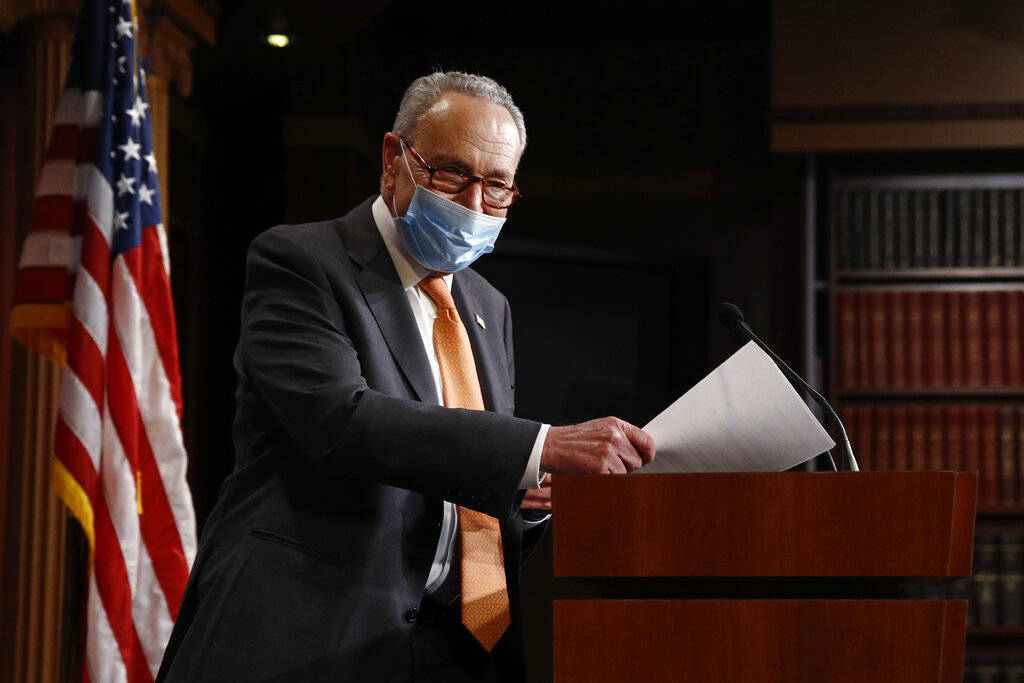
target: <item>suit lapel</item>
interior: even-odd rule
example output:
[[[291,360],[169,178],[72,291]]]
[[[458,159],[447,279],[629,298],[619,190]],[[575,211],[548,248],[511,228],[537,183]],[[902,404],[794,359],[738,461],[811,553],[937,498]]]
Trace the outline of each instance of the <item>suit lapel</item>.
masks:
[[[351,221],[346,240],[350,257],[365,268],[356,275],[356,280],[389,348],[392,355],[420,401],[431,403],[440,403],[416,322],[397,273],[377,229],[367,201],[346,217]]]
[[[505,366],[505,355],[504,342],[498,333],[498,321],[491,321],[492,325],[489,329],[481,328],[476,319],[483,309],[479,304],[472,289],[465,286],[465,281],[456,274],[453,283],[452,295],[457,309],[469,337],[484,401],[486,408],[490,410],[496,410],[496,398],[507,383],[503,378],[506,373],[502,370]]]

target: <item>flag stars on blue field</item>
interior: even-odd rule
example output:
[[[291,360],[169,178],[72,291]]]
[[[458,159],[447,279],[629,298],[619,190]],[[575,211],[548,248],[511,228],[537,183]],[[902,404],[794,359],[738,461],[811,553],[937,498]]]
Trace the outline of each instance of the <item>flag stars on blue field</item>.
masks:
[[[122,174],[116,183],[117,189],[117,195],[120,197],[127,193],[130,194],[136,194],[133,186],[137,179],[135,178],[129,178]]]
[[[126,38],[131,39],[133,38],[132,29],[132,23],[123,17],[119,17],[118,22],[115,28],[116,28],[118,34],[118,38]]]
[[[114,191],[112,258],[139,245],[144,230],[161,222],[156,160],[153,149],[145,90],[145,73],[138,61],[135,42],[137,27],[131,19],[131,0],[112,0],[109,6],[114,16],[107,30],[107,39],[113,41],[107,61],[112,88],[108,91],[105,103],[106,138],[113,151],[109,165],[104,165],[104,173]]]

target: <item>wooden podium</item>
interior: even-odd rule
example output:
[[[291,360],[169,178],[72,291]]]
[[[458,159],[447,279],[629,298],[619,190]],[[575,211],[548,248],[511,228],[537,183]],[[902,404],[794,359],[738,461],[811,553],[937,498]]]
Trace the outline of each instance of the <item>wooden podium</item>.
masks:
[[[554,677],[555,683],[617,681],[785,683],[952,683],[961,681],[967,602],[917,599],[921,585],[970,576],[977,488],[977,473],[929,472],[799,473],[770,473],[591,476],[555,476],[553,484],[553,546],[556,599],[554,603]]]

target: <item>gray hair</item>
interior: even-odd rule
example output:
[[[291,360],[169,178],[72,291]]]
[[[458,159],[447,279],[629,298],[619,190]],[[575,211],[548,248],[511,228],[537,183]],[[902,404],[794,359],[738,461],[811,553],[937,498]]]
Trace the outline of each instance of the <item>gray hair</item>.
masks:
[[[505,88],[489,77],[457,71],[444,72],[440,71],[415,79],[404,93],[392,129],[395,134],[404,137],[411,137],[420,119],[437,100],[443,92],[454,92],[478,98],[504,107],[511,115],[517,128],[520,142],[519,153],[521,157],[526,145],[526,133],[524,117]]]

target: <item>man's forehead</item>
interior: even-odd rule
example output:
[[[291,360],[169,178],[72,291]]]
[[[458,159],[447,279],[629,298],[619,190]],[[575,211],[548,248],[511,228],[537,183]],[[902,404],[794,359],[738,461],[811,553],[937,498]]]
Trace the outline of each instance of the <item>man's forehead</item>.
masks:
[[[504,107],[488,101],[456,93],[442,93],[438,100],[426,111],[419,121],[416,144],[435,154],[442,154],[468,161],[486,161],[488,166],[500,167],[504,171],[514,171],[518,163],[519,135],[515,122]]]

